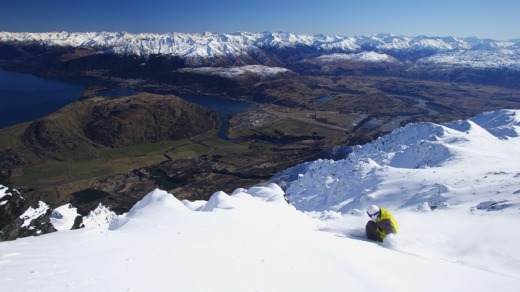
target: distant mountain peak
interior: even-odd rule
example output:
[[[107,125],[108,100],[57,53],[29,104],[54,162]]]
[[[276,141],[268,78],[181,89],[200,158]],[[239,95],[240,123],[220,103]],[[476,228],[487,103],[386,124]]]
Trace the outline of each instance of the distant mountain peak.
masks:
[[[266,48],[305,48],[317,50],[321,54],[375,52],[381,54],[387,54],[394,57],[401,55],[422,52],[418,65],[425,66],[440,64],[446,66],[463,66],[483,68],[491,67],[510,68],[520,69],[520,43],[517,39],[506,42],[485,39],[445,37],[432,37],[424,36],[412,37],[398,36],[391,34],[380,34],[369,36],[338,36],[296,34],[285,32],[267,32],[259,33],[239,32],[227,34],[206,32],[202,34],[194,33],[182,33],[174,32],[166,34],[154,34],[150,33],[132,34],[124,32],[92,32],[84,33],[62,32],[27,33],[0,32],[0,43],[34,43],[47,46],[55,46],[76,47],[101,50],[109,53],[144,56],[157,55],[172,55],[196,62],[200,58],[238,57],[262,50]],[[502,50],[507,47],[507,51]]]

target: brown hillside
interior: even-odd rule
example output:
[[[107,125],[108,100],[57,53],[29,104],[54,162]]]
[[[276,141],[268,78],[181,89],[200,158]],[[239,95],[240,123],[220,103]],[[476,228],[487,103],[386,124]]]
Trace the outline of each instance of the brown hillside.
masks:
[[[96,148],[105,146],[112,147],[127,146],[144,143],[148,143],[185,138],[200,134],[216,127],[216,122],[209,112],[198,106],[188,103],[173,95],[156,95],[143,93],[138,95],[115,99],[95,97],[75,102],[48,116],[34,121],[26,130],[23,135],[23,141],[37,156],[59,158],[63,155],[72,155],[76,157],[97,157]]]

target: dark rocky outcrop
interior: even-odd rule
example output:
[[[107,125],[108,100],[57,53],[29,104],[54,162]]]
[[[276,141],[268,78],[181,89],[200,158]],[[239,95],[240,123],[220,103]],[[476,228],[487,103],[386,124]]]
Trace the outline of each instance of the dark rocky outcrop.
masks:
[[[8,189],[2,185],[0,185],[0,189],[6,191],[7,195],[0,198],[0,241],[13,240],[21,237],[34,236],[52,232],[55,230],[49,220],[52,210],[48,209],[45,213],[40,216],[34,218],[28,225],[24,226],[24,220],[20,217],[30,208],[36,208],[36,206],[31,206],[18,191]]]

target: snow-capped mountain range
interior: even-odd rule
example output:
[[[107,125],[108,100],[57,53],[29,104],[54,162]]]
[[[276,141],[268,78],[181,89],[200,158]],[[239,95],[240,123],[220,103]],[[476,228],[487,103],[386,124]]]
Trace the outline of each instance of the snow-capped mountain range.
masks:
[[[455,291],[466,290],[489,291],[516,291],[520,282],[520,235],[515,229],[520,213],[520,110],[501,110],[482,114],[470,119],[443,124],[421,123],[411,124],[367,144],[354,147],[345,158],[337,160],[319,160],[299,165],[282,172],[264,185],[237,189],[231,195],[217,190],[208,201],[181,201],[164,191],[156,190],[149,193],[127,213],[117,216],[102,206],[83,218],[84,229],[65,231],[76,218],[74,207],[68,204],[53,210],[50,221],[61,232],[0,243],[0,268],[3,272],[2,286],[9,291],[18,290],[88,291],[97,290],[124,291],[301,291],[314,290],[337,291],[347,288],[362,291]],[[364,225],[368,219],[364,210],[370,204],[377,204],[391,211],[399,223],[399,232],[386,238],[384,243],[378,244],[364,240]],[[0,185],[0,208],[15,194]],[[31,225],[29,215],[37,216],[45,211],[32,210],[21,216],[25,226]],[[42,209],[49,208],[43,203],[39,203]],[[381,281],[376,275],[385,275]]]
[[[63,32],[29,33],[0,32],[0,43],[28,43],[49,46],[59,46],[85,48],[100,50],[107,53],[147,56],[154,54],[164,54],[178,56],[187,60],[193,65],[202,64],[198,61],[202,58],[237,57],[248,55],[263,55],[265,49],[287,49],[310,48],[315,50],[315,56],[335,54],[347,54],[341,58],[363,62],[386,62],[392,60],[424,66],[438,65],[483,68],[520,69],[520,40],[498,41],[487,39],[444,37],[410,37],[387,34],[368,36],[338,36],[296,34],[281,32],[250,33],[244,32],[225,34],[204,33],[204,34],[184,33],[154,34],[150,33],[134,34],[119,32],[97,32],[77,33]],[[326,61],[339,57],[325,57]]]

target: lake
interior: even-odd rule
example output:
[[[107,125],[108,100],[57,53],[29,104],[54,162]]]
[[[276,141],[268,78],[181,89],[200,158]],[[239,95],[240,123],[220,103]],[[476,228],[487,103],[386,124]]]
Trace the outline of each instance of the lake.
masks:
[[[89,85],[81,84],[76,84],[42,78],[30,74],[8,71],[4,70],[0,68],[0,128],[3,128],[42,117],[54,112],[66,105],[77,100],[83,91]],[[195,95],[179,96],[189,102],[197,104],[209,110],[220,113],[222,117],[221,137],[226,137],[225,133],[229,116],[239,112],[247,111],[255,106],[253,102],[234,100],[217,96]],[[97,95],[114,98],[136,94],[138,92],[131,89],[112,86],[106,91],[101,92]]]
[[[255,103],[247,101],[235,100],[218,96],[192,95],[185,96],[179,96],[187,101],[201,106],[211,111],[218,112],[221,116],[221,126],[219,130],[219,137],[225,140],[230,140],[227,136],[228,121],[230,116],[237,113],[247,111],[255,107],[256,105]]]
[[[13,72],[0,69],[0,128],[2,128],[28,121],[47,115],[76,100],[82,93],[84,86],[41,78],[30,74],[24,73]]]

